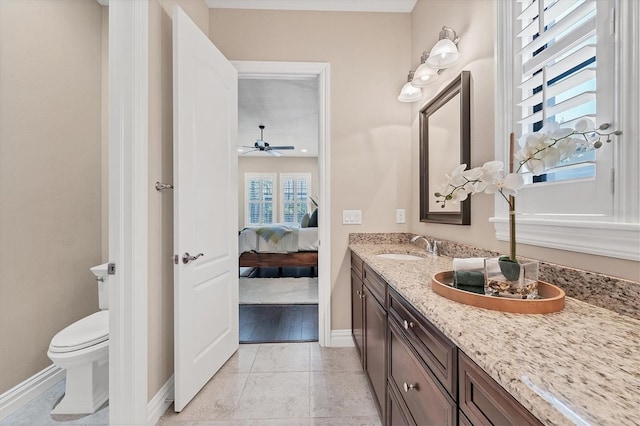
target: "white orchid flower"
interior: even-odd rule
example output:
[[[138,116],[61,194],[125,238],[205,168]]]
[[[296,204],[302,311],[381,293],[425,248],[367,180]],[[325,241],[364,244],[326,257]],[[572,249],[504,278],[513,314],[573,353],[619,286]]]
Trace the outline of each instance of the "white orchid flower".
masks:
[[[484,191],[488,194],[493,194],[497,192],[501,192],[505,195],[516,195],[518,190],[524,186],[524,180],[521,174],[513,173],[509,173],[504,179],[496,181],[495,183],[487,186]]]
[[[583,132],[596,129],[594,123],[590,120],[585,118],[578,121],[575,126],[575,131],[578,132]]]
[[[556,143],[555,148],[560,152],[561,156],[561,161],[572,156],[578,148],[578,147],[584,142],[576,138],[566,138],[561,140]]]

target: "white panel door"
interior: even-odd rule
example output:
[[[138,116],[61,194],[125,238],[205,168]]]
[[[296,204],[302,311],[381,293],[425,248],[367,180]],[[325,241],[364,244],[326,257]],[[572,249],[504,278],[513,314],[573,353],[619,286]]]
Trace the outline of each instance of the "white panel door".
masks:
[[[174,141],[174,244],[178,262],[175,266],[174,279],[175,411],[180,412],[237,349],[239,340],[238,322],[237,153],[235,148],[237,131],[237,71],[222,54],[178,6],[174,6],[173,15]],[[185,262],[186,253],[199,258]]]

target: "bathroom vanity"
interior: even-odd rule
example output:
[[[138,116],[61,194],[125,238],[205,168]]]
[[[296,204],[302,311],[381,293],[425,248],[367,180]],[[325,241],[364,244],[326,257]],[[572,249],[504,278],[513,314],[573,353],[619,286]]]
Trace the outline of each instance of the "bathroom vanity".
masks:
[[[562,312],[544,315],[526,315],[495,312],[456,303],[433,293],[430,287],[431,277],[434,273],[451,269],[451,258],[428,256],[413,244],[388,244],[363,243],[351,245],[352,332],[382,423],[388,425],[469,425],[612,424],[640,424],[639,398],[640,376],[637,366],[640,354],[640,321],[569,298]],[[377,256],[383,253],[401,253],[422,256],[419,260],[396,260]]]

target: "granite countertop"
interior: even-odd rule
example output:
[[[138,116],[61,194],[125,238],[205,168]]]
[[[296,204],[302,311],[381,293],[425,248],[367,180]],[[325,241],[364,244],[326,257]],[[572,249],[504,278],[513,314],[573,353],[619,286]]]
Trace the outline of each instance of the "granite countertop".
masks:
[[[426,256],[424,250],[412,244],[389,244],[364,243],[350,244],[350,248],[441,331],[543,423],[555,425],[585,424],[640,425],[640,321],[567,297],[565,309],[557,313],[540,315],[503,313],[461,304],[435,294],[430,287],[431,277],[434,273],[452,269],[452,258]],[[425,256],[424,260],[410,261],[390,260],[374,256],[383,253],[405,253]]]

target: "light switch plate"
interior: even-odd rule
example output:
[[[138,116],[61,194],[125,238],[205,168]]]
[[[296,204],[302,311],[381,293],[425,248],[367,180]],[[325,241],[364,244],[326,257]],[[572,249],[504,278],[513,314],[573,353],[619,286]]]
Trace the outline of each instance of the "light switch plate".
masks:
[[[399,224],[404,224],[405,222],[405,210],[403,209],[397,209],[396,212],[396,223]]]
[[[343,210],[343,224],[348,225],[362,224],[362,214],[361,210]]]

